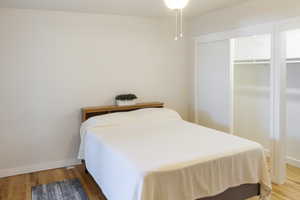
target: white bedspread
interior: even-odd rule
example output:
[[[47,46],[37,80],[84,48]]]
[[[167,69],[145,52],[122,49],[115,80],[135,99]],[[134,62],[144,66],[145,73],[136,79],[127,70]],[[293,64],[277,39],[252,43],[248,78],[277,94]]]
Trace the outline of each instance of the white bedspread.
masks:
[[[147,118],[143,114],[137,118],[123,114],[119,123],[99,123],[104,118],[94,119],[83,124],[81,149],[83,149],[87,168],[109,200],[193,200],[218,194],[231,187],[237,186],[248,183],[261,183],[261,199],[268,199],[271,189],[271,183],[263,149],[259,144],[244,139],[187,122],[170,113],[163,117]],[[135,111],[130,113],[142,113],[146,111]],[[166,113],[171,112],[166,109]],[[79,157],[83,157],[82,153]]]

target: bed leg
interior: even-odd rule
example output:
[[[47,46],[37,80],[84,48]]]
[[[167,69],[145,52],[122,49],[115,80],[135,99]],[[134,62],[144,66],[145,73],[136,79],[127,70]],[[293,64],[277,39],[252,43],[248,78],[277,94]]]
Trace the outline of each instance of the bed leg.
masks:
[[[259,182],[258,185],[258,196],[261,195],[261,187],[259,186],[261,186]]]

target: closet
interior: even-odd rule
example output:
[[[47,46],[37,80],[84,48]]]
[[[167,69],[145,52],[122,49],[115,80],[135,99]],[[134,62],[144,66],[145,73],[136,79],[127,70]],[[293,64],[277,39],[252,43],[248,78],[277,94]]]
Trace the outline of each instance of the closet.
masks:
[[[232,39],[233,53],[233,111],[233,134],[260,143],[266,149],[266,153],[270,152],[270,109],[270,104],[271,98],[270,94],[271,52],[271,35],[266,34],[264,35],[256,35],[248,37],[243,37]]]
[[[295,166],[300,168],[300,116],[300,56],[300,29],[294,30],[287,31],[285,35],[286,39],[286,75],[287,73],[286,80],[286,112],[287,116],[286,125],[287,134],[286,145],[286,160],[289,165]]]
[[[233,75],[234,79],[233,83],[234,105],[233,104],[234,113],[233,134],[255,141],[263,145],[268,156],[270,153],[270,133],[271,95],[271,35],[258,35],[233,39]],[[294,30],[286,31],[284,40],[286,48],[285,54],[286,54],[285,64],[286,70],[286,86],[285,91],[286,97],[285,101],[286,105],[286,161],[289,165],[295,166],[300,168],[300,91],[300,29]]]
[[[197,37],[195,41],[195,89],[194,109],[195,122],[207,127],[219,130],[260,143],[264,148],[271,165],[272,180],[279,184],[284,183],[286,179],[286,164],[300,168],[300,69],[300,18],[280,22],[217,33],[213,33]]]

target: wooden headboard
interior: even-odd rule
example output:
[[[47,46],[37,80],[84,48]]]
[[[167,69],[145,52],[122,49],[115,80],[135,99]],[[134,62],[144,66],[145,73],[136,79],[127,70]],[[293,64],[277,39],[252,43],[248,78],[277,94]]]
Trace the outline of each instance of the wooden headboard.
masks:
[[[139,109],[148,108],[162,108],[164,105],[164,103],[158,102],[149,102],[147,103],[139,103],[135,105],[129,106],[114,106],[116,105],[110,106],[104,106],[92,107],[88,107],[82,108],[82,122],[83,122],[89,118],[94,116],[112,113],[117,112],[122,112],[131,111]]]

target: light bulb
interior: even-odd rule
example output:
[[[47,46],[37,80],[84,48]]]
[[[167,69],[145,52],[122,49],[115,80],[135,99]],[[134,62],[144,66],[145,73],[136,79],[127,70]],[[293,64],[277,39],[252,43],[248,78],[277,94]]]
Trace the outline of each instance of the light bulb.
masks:
[[[189,0],[164,0],[166,5],[169,9],[183,9],[187,4]]]

